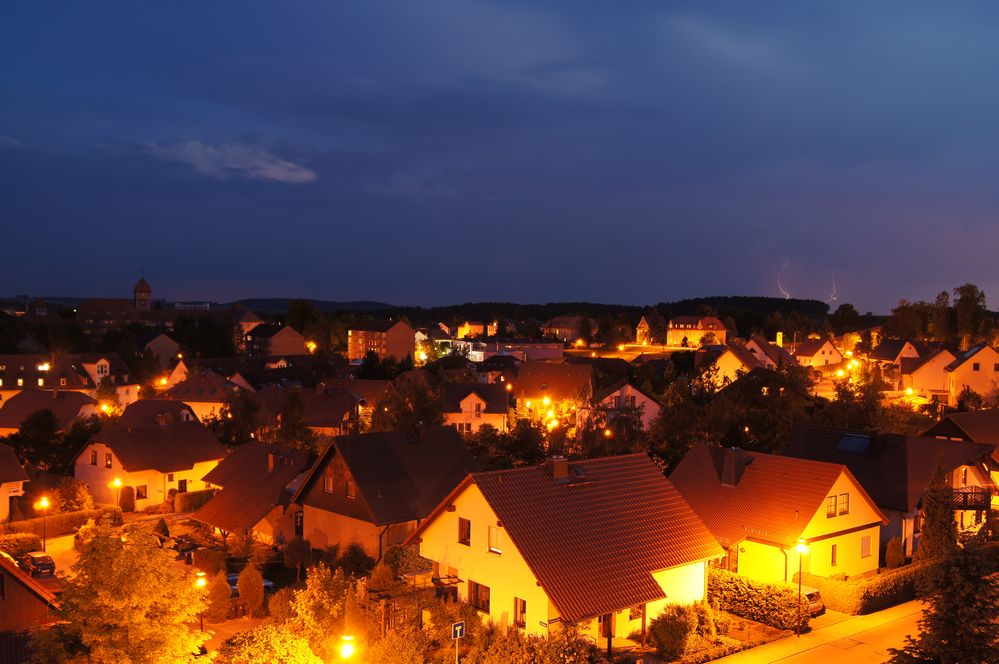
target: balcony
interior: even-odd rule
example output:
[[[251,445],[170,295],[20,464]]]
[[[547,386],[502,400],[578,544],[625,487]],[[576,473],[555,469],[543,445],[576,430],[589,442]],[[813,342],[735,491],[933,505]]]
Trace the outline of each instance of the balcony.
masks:
[[[952,505],[954,510],[989,510],[991,507],[991,491],[980,487],[965,487],[952,490]]]

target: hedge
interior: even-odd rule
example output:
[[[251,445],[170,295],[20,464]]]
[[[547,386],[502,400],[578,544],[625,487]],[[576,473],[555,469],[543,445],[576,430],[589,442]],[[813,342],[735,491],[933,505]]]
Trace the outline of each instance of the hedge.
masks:
[[[915,599],[917,595],[916,584],[917,579],[925,568],[927,564],[913,564],[884,572],[876,576],[847,580],[838,580],[806,573],[802,575],[802,584],[819,589],[824,604],[828,609],[853,615],[870,613]],[[796,572],[794,579],[795,583],[798,576]]]
[[[29,533],[13,533],[0,535],[0,551],[4,551],[16,559],[28,552],[37,551],[42,549],[42,541],[39,536]]]
[[[788,585],[764,583],[717,568],[709,568],[708,587],[708,599],[722,610],[780,629],[793,630],[800,619],[802,628],[806,628],[810,617],[807,599],[803,597],[799,605],[797,593]]]
[[[113,507],[103,507],[95,510],[83,510],[74,512],[56,513],[47,516],[12,522],[3,525],[3,531],[7,533],[32,533],[39,536],[45,535],[49,537],[54,537],[74,533],[81,526],[91,519],[98,521],[109,515],[113,525],[119,525],[123,522],[121,508]]]
[[[679,660],[683,664],[703,664],[734,654],[769,643],[770,639],[761,639],[750,641],[741,641],[727,637],[719,637],[720,644],[710,648],[685,655]]]
[[[174,511],[178,513],[184,513],[193,511],[201,507],[216,494],[214,489],[205,489],[205,490],[177,493],[174,500]]]

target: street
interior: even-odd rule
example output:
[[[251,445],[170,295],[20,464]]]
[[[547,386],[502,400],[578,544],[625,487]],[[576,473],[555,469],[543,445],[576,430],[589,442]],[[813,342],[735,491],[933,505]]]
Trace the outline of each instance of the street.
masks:
[[[774,662],[785,664],[802,664],[814,662],[849,662],[853,664],[881,664],[888,659],[888,648],[903,646],[906,635],[916,634],[918,621],[922,613],[922,602],[913,601],[872,614],[854,617],[825,627],[821,627],[799,637],[792,636],[740,653],[718,660],[727,664],[758,664]]]

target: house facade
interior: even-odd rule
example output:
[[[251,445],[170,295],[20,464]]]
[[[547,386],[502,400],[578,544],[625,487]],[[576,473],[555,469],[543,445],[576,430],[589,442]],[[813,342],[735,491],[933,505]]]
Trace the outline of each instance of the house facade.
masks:
[[[951,407],[957,407],[961,399],[962,392],[969,389],[980,395],[988,401],[994,401],[999,393],[999,353],[993,348],[985,344],[980,344],[971,348],[946,367],[947,377],[948,402]]]
[[[47,588],[6,558],[0,557],[0,632],[15,632],[50,624],[56,621],[58,605],[56,596]]]
[[[593,398],[594,404],[607,412],[611,421],[618,412],[631,412],[639,414],[644,429],[648,430],[661,411],[661,406],[657,400],[631,384],[626,379],[597,392]]]
[[[353,362],[359,362],[370,352],[375,352],[380,359],[393,358],[398,361],[415,355],[415,330],[403,321],[361,321],[353,325],[348,331],[348,361]]]
[[[460,433],[467,435],[476,433],[482,425],[489,425],[501,432],[505,432],[509,429],[510,395],[504,384],[462,383],[444,383],[442,387],[442,398],[444,405],[445,423],[456,428]]]
[[[827,339],[809,339],[795,346],[793,353],[799,364],[820,369],[827,366],[840,364],[843,360],[843,354]]]
[[[697,348],[703,345],[725,344],[727,339],[727,331],[723,323],[717,317],[704,317],[682,316],[671,319],[668,323],[666,333],[666,345],[674,347]]]
[[[308,352],[305,338],[297,331],[289,326],[283,326],[265,323],[254,326],[246,335],[244,348],[247,354],[254,357],[272,357],[284,355],[302,355]]]
[[[0,443],[0,523],[10,520],[12,500],[24,494],[24,484],[30,480],[13,449],[8,445]]]

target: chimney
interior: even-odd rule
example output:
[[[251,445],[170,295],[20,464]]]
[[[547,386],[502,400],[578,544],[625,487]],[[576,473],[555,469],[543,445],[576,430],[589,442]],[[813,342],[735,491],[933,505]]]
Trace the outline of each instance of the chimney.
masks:
[[[783,348],[783,332],[779,330],[776,334],[776,346],[780,348]]]
[[[744,451],[737,448],[731,449],[724,449],[724,458],[721,479],[721,484],[729,486],[736,486],[741,478],[745,468],[745,462]]]
[[[567,482],[569,478],[568,475],[568,460],[563,456],[552,456],[548,463],[548,469],[553,479],[556,483]]]
[[[269,463],[267,468],[268,472],[272,472],[274,470],[275,462],[275,454],[272,452],[268,452],[267,462]]]
[[[58,399],[58,388],[53,388],[52,393],[52,398],[54,401]]]

